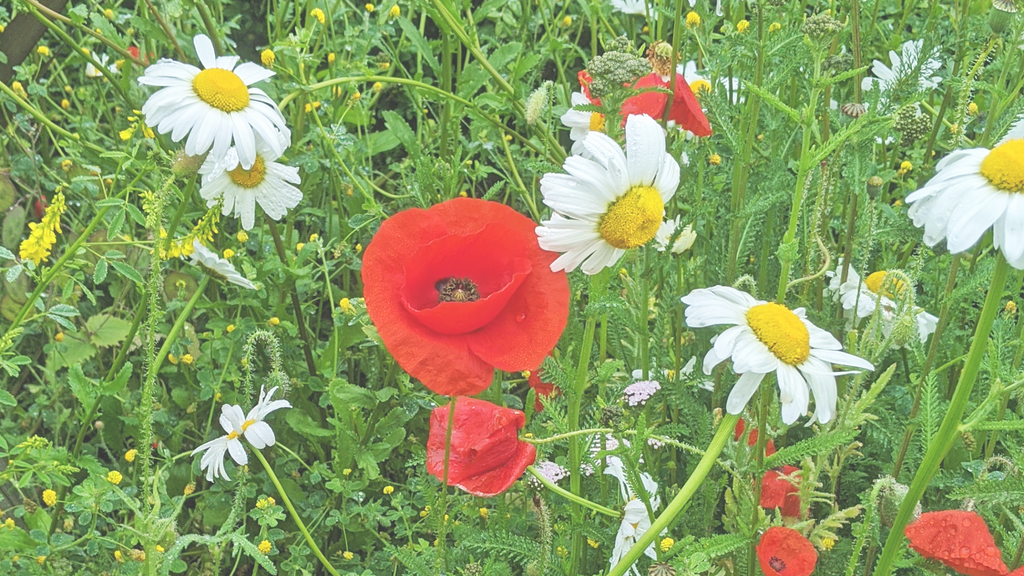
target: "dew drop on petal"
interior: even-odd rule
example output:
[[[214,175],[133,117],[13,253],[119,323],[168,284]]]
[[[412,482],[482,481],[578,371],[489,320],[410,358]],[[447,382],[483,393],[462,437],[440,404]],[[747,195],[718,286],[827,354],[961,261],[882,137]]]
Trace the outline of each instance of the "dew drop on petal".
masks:
[[[521,322],[525,321],[526,317],[526,313],[521,313],[516,316],[516,321],[521,323]]]

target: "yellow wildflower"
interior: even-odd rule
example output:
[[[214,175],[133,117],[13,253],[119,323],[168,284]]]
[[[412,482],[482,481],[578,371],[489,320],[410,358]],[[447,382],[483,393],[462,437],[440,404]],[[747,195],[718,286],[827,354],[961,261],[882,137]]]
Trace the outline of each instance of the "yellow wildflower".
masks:
[[[138,453],[137,449],[130,449],[125,453],[124,458],[126,461],[130,463],[134,461]]]
[[[7,518],[4,523],[4,526],[10,530],[14,530],[15,526],[15,521],[11,518]]]
[[[1014,315],[1017,311],[1017,306],[1014,301],[1011,300],[1006,303],[1004,310],[1007,315]]]
[[[258,545],[258,549],[262,554],[266,555],[271,551],[272,547],[271,543],[267,540],[262,540]]]
[[[835,544],[835,540],[829,537],[826,537],[821,539],[821,547],[827,551],[832,549]]]
[[[42,556],[37,556],[35,559],[37,564],[39,565],[43,565],[44,564],[47,557],[40,555]]]
[[[195,484],[193,483],[188,483],[183,490],[183,495],[188,496],[194,493],[195,489]]]
[[[65,336],[63,332],[59,332],[54,336],[54,340],[59,343],[59,342],[63,342],[65,338]]]
[[[903,161],[900,166],[900,170],[904,172],[905,173],[910,171],[913,169],[913,165],[911,162],[907,161]]]
[[[235,329],[236,328],[234,324],[231,324],[226,327],[226,332],[228,333],[232,333]]]
[[[112,9],[108,8],[104,10],[104,16],[109,20],[113,20],[115,16],[115,15]]]
[[[120,550],[115,550],[114,555],[115,558],[117,562],[122,563],[124,562],[124,558],[123,555]]]
[[[249,239],[248,234],[244,231],[239,231],[236,236],[237,240],[244,243],[245,242]]]
[[[663,552],[668,552],[673,547],[675,543],[674,539],[666,537],[666,538],[662,539],[660,543],[660,547]]]
[[[155,548],[156,551],[160,553],[162,553],[166,550],[160,545],[156,545]]]
[[[310,16],[314,18],[321,24],[325,24],[326,18],[324,12],[319,8],[315,8],[310,11]]]
[[[355,314],[356,311],[349,298],[342,298],[339,303],[339,306],[344,314],[350,315]]]
[[[278,317],[273,317],[269,319],[268,324],[271,326],[276,326],[280,324],[280,321]]]
[[[687,28],[693,28],[698,26],[701,24],[701,20],[700,15],[693,11],[689,11],[685,20]]]
[[[192,355],[188,353],[186,353],[180,357],[180,360],[183,364],[190,365],[194,362],[194,359]]]
[[[708,160],[709,164],[714,165],[720,165],[722,161],[721,155],[717,154],[712,154],[709,158]]]
[[[223,255],[225,259],[229,259],[233,257],[235,253],[232,249],[228,248],[223,251]]]
[[[744,19],[740,21],[736,24],[736,28],[737,32],[742,33],[746,32],[750,26],[750,22]]]
[[[346,469],[343,469],[343,474],[344,476],[348,476],[352,473],[352,469],[348,468],[344,468]]]
[[[564,557],[568,556],[568,551],[565,547],[561,546],[557,547],[556,552],[559,556]]]
[[[329,64],[333,64],[334,63],[336,59],[336,55],[334,52],[330,52],[327,57],[327,60]]]
[[[36,52],[40,55],[44,57],[47,57],[51,55],[50,51],[48,47],[44,45],[41,45],[37,47]]]
[[[302,250],[302,249],[305,245],[305,243],[300,242],[296,244],[296,252],[298,252]]]
[[[968,106],[968,113],[972,116],[977,116],[979,111],[978,105],[974,102],[971,102]]]
[[[392,6],[390,10],[389,9],[389,14],[392,18],[396,18],[400,16],[401,15],[401,11],[400,7],[396,4],[396,5]]]
[[[781,24],[777,22],[773,22],[769,27],[768,31],[769,33],[773,33],[778,31],[781,30]]]
[[[70,104],[69,100],[65,98],[61,100],[60,104],[61,108],[65,110],[69,110],[70,106]]]
[[[489,511],[488,508],[482,507],[480,508],[479,509],[479,514],[481,518],[486,519],[487,519],[489,515]]]
[[[371,3],[366,3],[365,6],[366,11],[371,13],[375,11],[375,5]]]
[[[386,486],[383,490],[384,495],[391,495],[394,491],[394,487],[389,485],[390,486]]]
[[[11,85],[12,90],[21,98],[27,98],[27,94],[22,84],[18,81],[14,81]]]
[[[571,26],[572,22],[572,17],[567,15],[562,19],[561,23],[562,27],[567,27]]]
[[[124,141],[131,139],[136,129],[134,125],[126,129],[119,131],[119,137]]]
[[[593,548],[597,549],[599,546],[599,542],[595,540],[588,538],[587,541],[589,545]]]
[[[361,94],[359,91],[355,91],[350,98],[354,101],[357,101],[361,99]]]
[[[372,89],[373,91],[378,93],[383,89],[383,85],[380,81],[376,82],[372,85]]]
[[[273,50],[268,48],[261,52],[261,61],[265,67],[271,67],[275,61],[276,56]]]
[[[351,560],[354,558],[354,554],[350,551],[347,551],[347,550],[343,552],[343,556],[345,560]]]
[[[315,233],[312,233],[309,238],[309,242],[315,242],[319,237],[319,235]]]
[[[42,497],[44,503],[48,506],[52,506],[56,503],[57,499],[57,495],[55,491],[51,489],[48,489],[43,492]]]
[[[66,172],[70,170],[73,166],[74,165],[73,161],[69,159],[66,159],[61,162],[61,166],[62,170]]]
[[[123,477],[121,473],[115,470],[108,473],[106,477],[107,481],[113,484],[118,485],[122,481]]]
[[[21,243],[19,253],[21,259],[33,261],[37,265],[50,256],[50,251],[56,241],[56,234],[61,233],[60,224],[60,215],[64,213],[66,209],[65,200],[63,192],[58,192],[51,204],[47,208],[40,223],[29,223],[30,231],[29,237]]]

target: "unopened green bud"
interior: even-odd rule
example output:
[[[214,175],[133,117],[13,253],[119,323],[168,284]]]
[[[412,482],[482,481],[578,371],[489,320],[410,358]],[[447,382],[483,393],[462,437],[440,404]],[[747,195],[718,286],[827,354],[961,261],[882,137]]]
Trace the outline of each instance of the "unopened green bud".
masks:
[[[174,175],[179,178],[187,178],[196,174],[202,165],[206,157],[206,154],[195,156],[191,156],[185,153],[184,150],[180,150],[175,153],[171,166],[171,170]]]

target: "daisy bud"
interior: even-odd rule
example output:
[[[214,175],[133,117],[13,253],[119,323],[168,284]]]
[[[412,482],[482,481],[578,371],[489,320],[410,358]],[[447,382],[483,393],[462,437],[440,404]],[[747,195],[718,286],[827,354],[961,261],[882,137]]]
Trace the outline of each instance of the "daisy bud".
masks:
[[[531,125],[537,122],[547,108],[549,96],[549,88],[552,82],[548,81],[541,84],[528,98],[526,104],[526,122]]]
[[[191,156],[185,153],[183,149],[176,152],[171,164],[171,170],[173,174],[179,178],[187,178],[197,173],[205,160],[205,154],[196,156]]]

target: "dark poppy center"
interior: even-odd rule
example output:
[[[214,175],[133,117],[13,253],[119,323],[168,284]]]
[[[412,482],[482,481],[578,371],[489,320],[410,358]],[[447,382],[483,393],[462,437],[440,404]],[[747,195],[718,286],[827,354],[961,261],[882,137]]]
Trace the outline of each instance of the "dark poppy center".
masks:
[[[462,278],[451,277],[437,281],[436,286],[438,292],[438,302],[474,302],[480,299],[480,295],[476,284],[469,278]]]
[[[777,572],[782,572],[786,567],[786,563],[781,559],[772,555],[768,562],[771,568]]]

